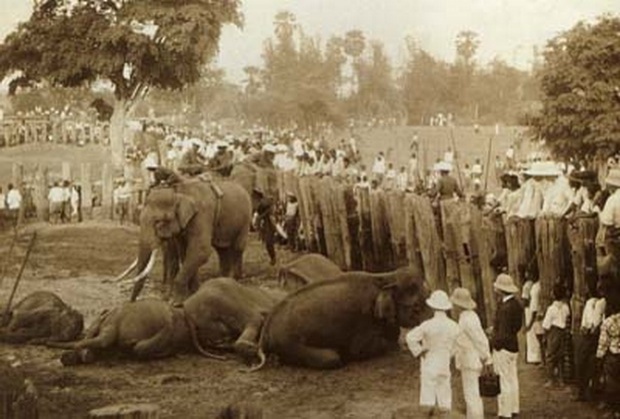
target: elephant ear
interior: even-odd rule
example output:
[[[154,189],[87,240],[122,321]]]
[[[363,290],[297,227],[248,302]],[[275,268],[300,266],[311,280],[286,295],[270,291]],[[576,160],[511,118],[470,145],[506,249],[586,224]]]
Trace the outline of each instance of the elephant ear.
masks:
[[[177,202],[177,209],[176,209],[178,221],[182,228],[186,228],[189,223],[197,213],[196,205],[193,199],[189,197],[185,196],[180,196]]]
[[[383,320],[391,324],[396,323],[396,314],[397,312],[395,303],[390,289],[384,289],[380,291],[375,300],[374,309],[374,316],[379,319]]]

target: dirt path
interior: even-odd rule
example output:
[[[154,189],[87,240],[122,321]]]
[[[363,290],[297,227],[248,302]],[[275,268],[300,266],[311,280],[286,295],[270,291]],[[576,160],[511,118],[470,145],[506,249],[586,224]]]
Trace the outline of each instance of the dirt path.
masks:
[[[416,409],[418,393],[418,364],[407,352],[395,352],[381,358],[350,365],[338,371],[314,371],[271,364],[257,373],[245,373],[240,363],[233,359],[223,362],[205,359],[193,354],[182,355],[169,359],[145,363],[114,360],[95,365],[64,369],[59,362],[57,350],[30,346],[22,347],[0,345],[0,359],[8,360],[33,379],[40,394],[42,418],[82,418],[89,409],[120,402],[145,402],[159,404],[165,418],[213,418],[217,410],[229,403],[242,400],[263,406],[266,418],[326,419],[331,418],[416,418],[421,416]],[[126,299],[127,295],[117,284],[103,282],[122,271],[133,259],[137,246],[137,230],[106,224],[87,224],[79,226],[39,226],[39,239],[19,290],[18,299],[37,288],[55,291],[69,303],[85,313],[87,322],[101,310]],[[570,402],[570,393],[543,389],[544,376],[541,369],[523,365],[520,370],[522,418],[591,418],[601,415],[592,406]],[[266,254],[258,242],[252,241],[246,259],[247,282],[274,284],[274,270],[268,266]],[[12,278],[25,251],[26,240],[21,240],[8,271],[8,277]],[[464,411],[459,380],[455,374],[453,385],[456,411]],[[0,260],[4,262],[10,241],[8,237],[0,237]],[[5,302],[13,280],[6,280],[0,288],[0,301]],[[494,401],[486,400],[486,412],[490,418],[497,412]],[[205,274],[215,274],[216,261],[211,261],[205,270]],[[464,417],[456,412],[454,417]]]

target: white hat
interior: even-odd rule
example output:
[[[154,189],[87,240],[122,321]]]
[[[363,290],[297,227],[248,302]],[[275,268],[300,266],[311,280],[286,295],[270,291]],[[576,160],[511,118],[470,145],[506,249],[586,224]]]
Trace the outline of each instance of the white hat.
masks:
[[[504,292],[513,294],[518,292],[518,287],[514,284],[514,280],[510,275],[504,274],[500,274],[497,278],[493,285],[496,290],[499,290]]]
[[[531,176],[559,176],[563,173],[558,167],[557,163],[550,161],[544,162],[534,162],[529,169],[525,171],[525,174]]]
[[[269,143],[263,146],[263,151],[274,153],[276,152],[276,147],[273,145]]]
[[[450,310],[452,308],[452,304],[447,294],[442,290],[435,290],[431,295],[426,301],[426,304],[431,308],[435,310],[439,310],[444,311]]]
[[[455,288],[452,293],[450,299],[453,304],[460,307],[465,309],[472,310],[476,308],[476,303],[471,296],[470,291],[465,288]]]
[[[452,166],[449,162],[441,161],[435,165],[435,170],[438,171],[450,171],[452,170]]]

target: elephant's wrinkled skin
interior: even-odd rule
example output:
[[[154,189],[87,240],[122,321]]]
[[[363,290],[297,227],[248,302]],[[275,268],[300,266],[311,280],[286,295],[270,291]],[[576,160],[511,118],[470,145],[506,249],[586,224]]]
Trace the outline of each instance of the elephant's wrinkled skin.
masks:
[[[198,340],[202,346],[220,349],[232,349],[238,354],[245,358],[256,356],[258,338],[264,319],[277,303],[286,296],[283,292],[269,291],[256,287],[243,285],[230,278],[216,278],[205,282],[196,293],[186,299],[183,305],[187,315],[196,329]]]
[[[318,282],[300,289],[291,294],[275,307],[264,323],[259,343],[259,356],[262,362],[253,369],[259,369],[265,363],[266,354],[274,353],[285,363],[320,369],[337,368],[350,361],[361,360],[382,354],[392,347],[396,347],[401,327],[415,327],[427,313],[425,302],[427,292],[421,274],[411,269],[404,269],[383,274],[371,274],[364,272],[354,272],[346,273],[331,281]]]
[[[237,183],[230,181],[219,181],[213,183],[199,179],[183,179],[170,186],[159,186],[151,189],[146,199],[145,205],[140,217],[140,246],[137,266],[138,272],[143,272],[147,266],[153,250],[163,246],[166,275],[173,277],[173,298],[175,303],[179,303],[198,288],[197,270],[207,262],[213,250],[217,251],[219,257],[221,274],[237,278],[242,277],[242,261],[251,222],[251,201],[247,192]],[[146,280],[145,274],[136,283],[132,297],[132,301],[136,299]]]
[[[0,341],[10,343],[40,343],[73,341],[79,337],[83,329],[83,316],[64,302],[54,293],[45,291],[38,291],[28,295],[13,307],[0,330]]]
[[[299,257],[281,267],[278,274],[279,283],[285,290],[295,290],[307,285],[317,282],[335,279],[343,273],[339,266],[323,255],[315,253],[310,253]]]
[[[140,359],[154,359],[170,356],[194,346],[202,353],[202,348],[196,346],[183,309],[174,307],[159,299],[148,298],[139,301],[126,303],[102,314],[91,326],[82,340],[72,343],[52,345],[56,347],[72,349],[62,355],[61,360],[66,366],[84,362],[91,362],[102,356],[121,353]]]

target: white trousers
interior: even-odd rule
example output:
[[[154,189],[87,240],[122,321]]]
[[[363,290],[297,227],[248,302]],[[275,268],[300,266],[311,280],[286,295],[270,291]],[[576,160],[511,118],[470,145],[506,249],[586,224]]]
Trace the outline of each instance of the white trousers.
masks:
[[[532,328],[525,333],[526,339],[526,363],[538,363],[542,362],[542,356],[540,343],[536,335],[537,329],[540,325],[535,322]],[[530,309],[526,307],[525,312],[525,321],[527,325],[531,320],[532,314]]]
[[[451,410],[452,400],[450,374],[435,374],[425,373],[421,375],[420,392],[420,406],[425,407],[434,407],[437,405],[440,409],[448,411]]]
[[[483,402],[479,390],[479,379],[481,371],[472,369],[463,369],[461,372],[463,392],[466,405],[466,419],[484,419],[484,411]]]
[[[519,385],[517,371],[517,367],[518,353],[514,353],[504,350],[493,351],[493,360],[495,372],[499,375],[500,379],[501,392],[498,397],[498,415],[501,417],[512,417],[513,414],[519,414]]]

